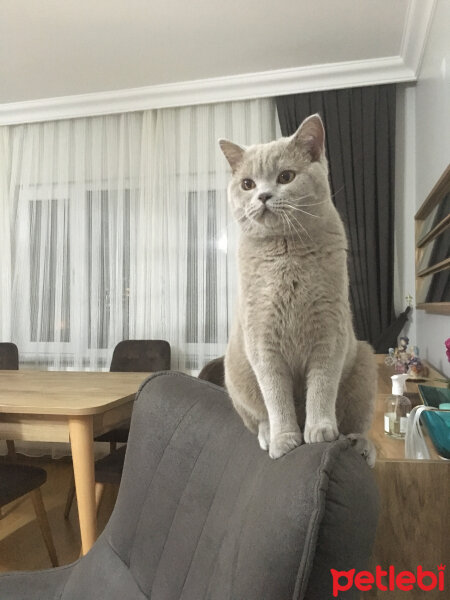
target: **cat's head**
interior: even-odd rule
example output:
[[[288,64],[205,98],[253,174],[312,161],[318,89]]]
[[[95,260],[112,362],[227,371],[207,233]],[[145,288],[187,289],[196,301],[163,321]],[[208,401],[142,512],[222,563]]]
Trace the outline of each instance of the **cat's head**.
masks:
[[[324,147],[325,135],[323,124],[320,115],[316,114],[305,119],[296,132],[291,137],[284,137],[272,142],[244,147],[227,140],[219,140],[219,144],[232,169],[232,178],[229,185],[228,194],[232,212],[243,232],[249,235],[261,237],[286,236],[297,237],[303,240],[308,239],[319,225],[320,218],[326,214],[331,204],[328,180],[328,167]]]

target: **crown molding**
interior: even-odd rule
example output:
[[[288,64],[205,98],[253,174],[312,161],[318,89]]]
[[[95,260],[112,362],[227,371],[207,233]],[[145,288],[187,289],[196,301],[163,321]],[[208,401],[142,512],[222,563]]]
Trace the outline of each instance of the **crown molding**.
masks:
[[[406,67],[400,57],[385,58],[320,65],[255,73],[122,90],[61,97],[13,103],[0,104],[0,125],[3,125],[101,115],[159,108],[191,105],[276,96],[321,90],[373,85],[393,82],[414,80],[414,72]]]
[[[0,104],[0,125],[6,125],[93,116],[160,108],[192,105],[277,96],[323,90],[416,81],[437,0],[411,0],[409,6],[400,49],[400,55],[367,60],[334,63],[191,81],[112,91]]]
[[[409,5],[403,33],[403,37],[400,50],[400,54],[406,67],[412,70],[417,80],[420,70],[424,52],[436,6],[438,0],[411,0]]]

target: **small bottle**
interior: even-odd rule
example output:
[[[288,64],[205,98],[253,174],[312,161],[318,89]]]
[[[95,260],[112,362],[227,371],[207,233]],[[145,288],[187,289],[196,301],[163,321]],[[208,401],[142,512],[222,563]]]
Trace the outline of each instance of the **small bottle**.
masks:
[[[411,408],[411,402],[404,394],[405,383],[408,376],[407,374],[399,374],[391,376],[392,382],[392,396],[387,397],[384,418],[384,428],[385,434],[395,438],[401,439],[405,439],[407,421]]]

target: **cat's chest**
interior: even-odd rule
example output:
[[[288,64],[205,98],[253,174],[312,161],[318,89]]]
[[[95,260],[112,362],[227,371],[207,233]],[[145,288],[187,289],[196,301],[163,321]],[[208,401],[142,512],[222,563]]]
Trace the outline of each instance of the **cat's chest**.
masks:
[[[306,258],[301,258],[287,254],[286,256],[271,256],[263,258],[258,258],[248,264],[242,273],[241,287],[243,294],[252,304],[256,303],[262,308],[274,305],[286,310],[293,308],[297,309],[304,303],[309,302],[318,282],[318,274],[319,268],[316,260],[310,257]]]

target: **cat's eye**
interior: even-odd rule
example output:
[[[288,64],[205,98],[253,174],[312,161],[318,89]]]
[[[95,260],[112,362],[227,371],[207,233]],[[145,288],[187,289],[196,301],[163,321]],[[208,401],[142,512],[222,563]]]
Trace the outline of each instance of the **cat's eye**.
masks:
[[[295,171],[289,170],[285,170],[278,175],[277,179],[277,183],[286,184],[292,182],[296,175]]]
[[[248,191],[255,188],[256,186],[255,182],[252,179],[246,178],[242,180],[241,185],[242,189],[246,191]]]

